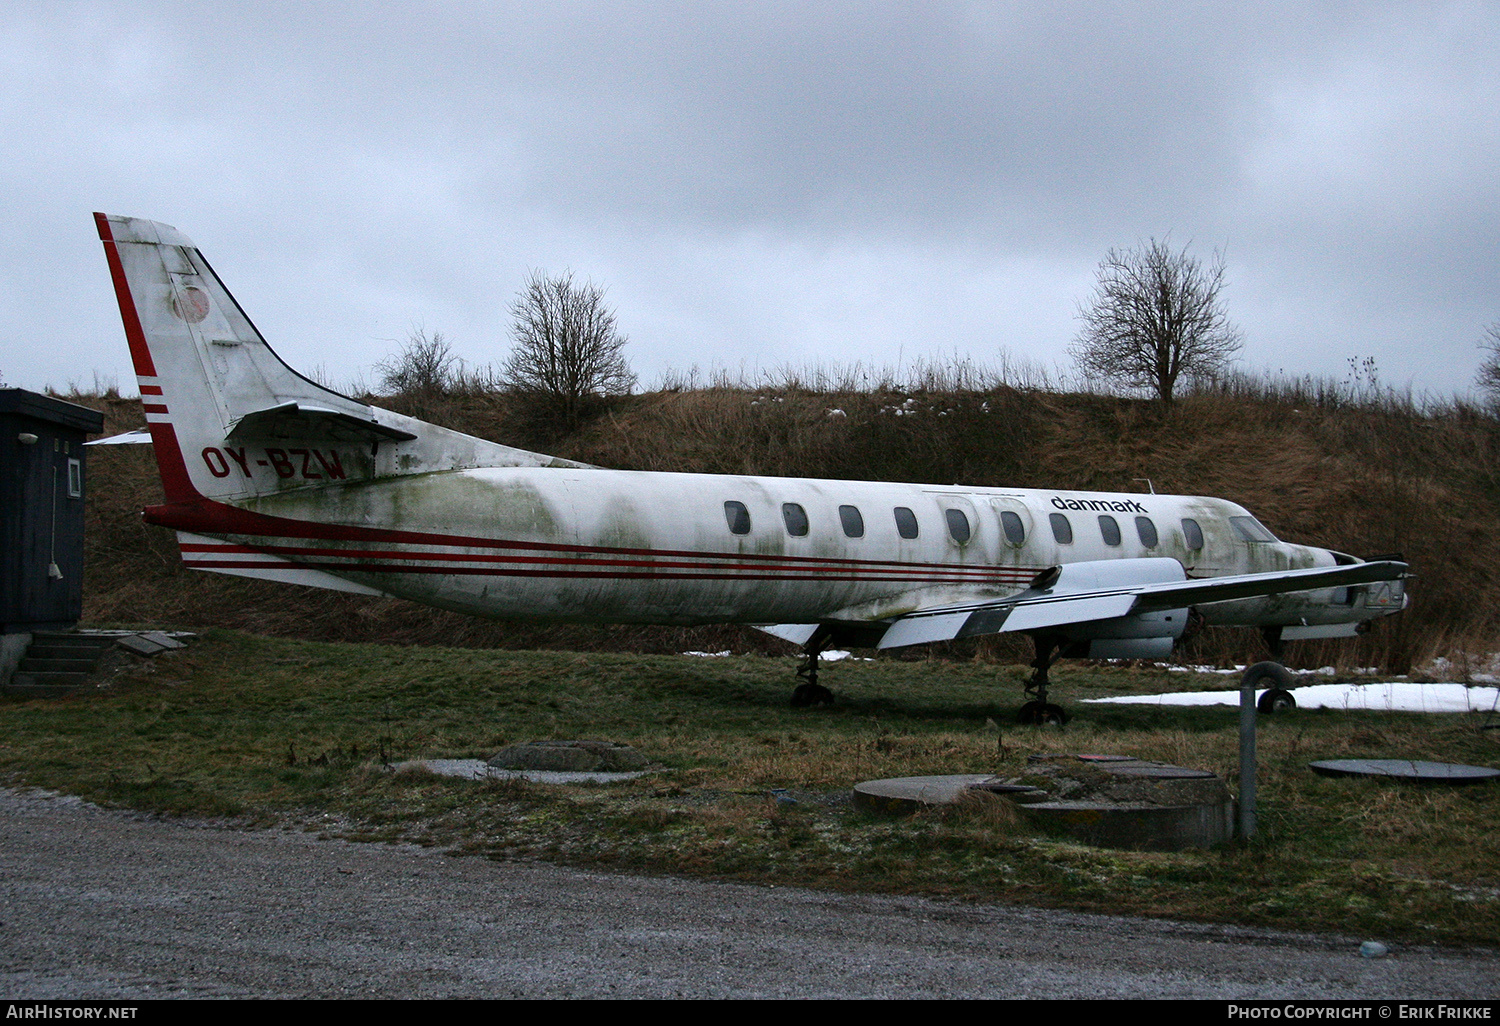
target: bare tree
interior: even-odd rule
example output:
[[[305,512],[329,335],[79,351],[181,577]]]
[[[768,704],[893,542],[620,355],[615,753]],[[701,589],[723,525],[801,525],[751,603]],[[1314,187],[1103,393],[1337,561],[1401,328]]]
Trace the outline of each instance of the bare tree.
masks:
[[[1132,387],[1151,389],[1164,403],[1170,403],[1180,375],[1211,374],[1221,369],[1243,345],[1240,332],[1228,319],[1219,297],[1226,280],[1222,254],[1216,251],[1212,263],[1206,268],[1186,251],[1174,252],[1166,240],[1151,239],[1141,247],[1122,251],[1111,249],[1098,266],[1098,282],[1089,301],[1078,308],[1082,327],[1070,351],[1082,369]]]
[[[438,397],[448,392],[461,374],[461,369],[454,366],[460,362],[441,333],[435,332],[429,335],[422,328],[414,328],[399,353],[376,365],[384,393],[423,399]]]
[[[1489,354],[1481,365],[1476,376],[1476,385],[1488,396],[1495,407],[1500,410],[1500,320],[1487,327],[1479,344],[1481,349],[1487,350]]]
[[[616,316],[604,303],[604,291],[590,282],[576,284],[571,271],[555,278],[535,270],[512,305],[514,346],[504,366],[504,376],[511,387],[533,402],[535,412],[559,421],[569,429],[576,428],[587,411],[603,397],[628,394],[637,381],[622,353],[628,339],[616,331]]]

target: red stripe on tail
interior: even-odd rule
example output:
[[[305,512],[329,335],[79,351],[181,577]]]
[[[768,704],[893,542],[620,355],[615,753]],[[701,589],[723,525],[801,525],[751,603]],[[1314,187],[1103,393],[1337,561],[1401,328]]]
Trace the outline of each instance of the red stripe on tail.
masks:
[[[157,377],[139,318],[107,216],[96,212],[94,216],[105,251],[135,370],[138,376]]]

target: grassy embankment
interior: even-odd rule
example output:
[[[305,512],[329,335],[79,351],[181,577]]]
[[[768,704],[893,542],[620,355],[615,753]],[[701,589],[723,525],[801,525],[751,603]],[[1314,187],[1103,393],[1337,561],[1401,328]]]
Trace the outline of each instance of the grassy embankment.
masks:
[[[1393,755],[1470,763],[1495,762],[1496,733],[1476,730],[1477,717],[1298,711],[1263,722],[1260,737],[1260,835],[1249,844],[1176,854],[1107,851],[1049,839],[1022,826],[1003,798],[904,819],[873,818],[848,806],[848,787],[862,779],[951,772],[1020,773],[1031,752],[1065,750],[1127,754],[1211,769],[1235,782],[1236,711],[1088,705],[1066,730],[1011,727],[1022,669],[948,660],[833,662],[825,677],[841,697],[834,709],[790,710],[785,703],[793,659],[752,655],[714,659],[605,653],[487,651],[270,639],[215,629],[184,651],[127,671],[112,687],[63,701],[0,702],[0,775],[111,804],[178,814],[234,817],[247,824],[291,823],[349,838],[414,842],[492,858],[536,858],[602,868],[850,890],[902,892],[1352,934],[1391,941],[1492,945],[1500,933],[1500,787],[1428,788],[1316,777],[1304,767],[1313,758]],[[485,757],[506,743],[569,736],[629,742],[666,767],[663,773],[608,787],[476,782],[385,771],[383,763],[415,757]],[[1226,685],[1226,680],[1145,669],[1069,668],[1058,673],[1059,693],[1073,700],[1092,695]],[[772,788],[788,788],[796,804],[772,800]]]

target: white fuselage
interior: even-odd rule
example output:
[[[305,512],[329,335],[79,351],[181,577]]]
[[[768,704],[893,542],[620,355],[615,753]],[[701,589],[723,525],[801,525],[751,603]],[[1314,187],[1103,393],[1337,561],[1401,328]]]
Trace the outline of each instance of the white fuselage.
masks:
[[[1085,561],[1167,556],[1181,563],[1189,577],[1209,577],[1335,565],[1333,552],[1276,541],[1246,542],[1230,520],[1251,515],[1235,503],[1215,498],[556,468],[509,467],[450,471],[284,491],[234,503],[275,519],[321,525],[316,539],[236,532],[220,536],[256,550],[255,556],[207,544],[188,561],[204,569],[231,569],[237,559],[283,561],[280,566],[316,569],[382,592],[481,615],[595,622],[694,623],[789,623],[881,620],[924,607],[1017,594],[1048,566]],[[1323,590],[1209,604],[1201,610],[1211,623],[1350,623],[1390,610],[1364,607],[1364,589]]]

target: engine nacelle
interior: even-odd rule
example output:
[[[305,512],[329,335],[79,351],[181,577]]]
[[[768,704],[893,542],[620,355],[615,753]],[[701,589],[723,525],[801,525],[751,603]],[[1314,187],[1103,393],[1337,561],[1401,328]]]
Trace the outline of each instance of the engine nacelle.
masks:
[[[1167,657],[1187,627],[1189,610],[1181,608],[1140,613],[1119,617],[1071,624],[1061,630],[1067,649],[1087,649],[1078,653],[1089,658],[1127,658],[1158,659]],[[1083,592],[1142,584],[1166,583],[1186,580],[1186,573],[1181,563],[1169,558],[1091,561],[1063,565],[1047,572],[1051,580],[1038,580],[1041,586],[1055,594],[1073,591]]]

